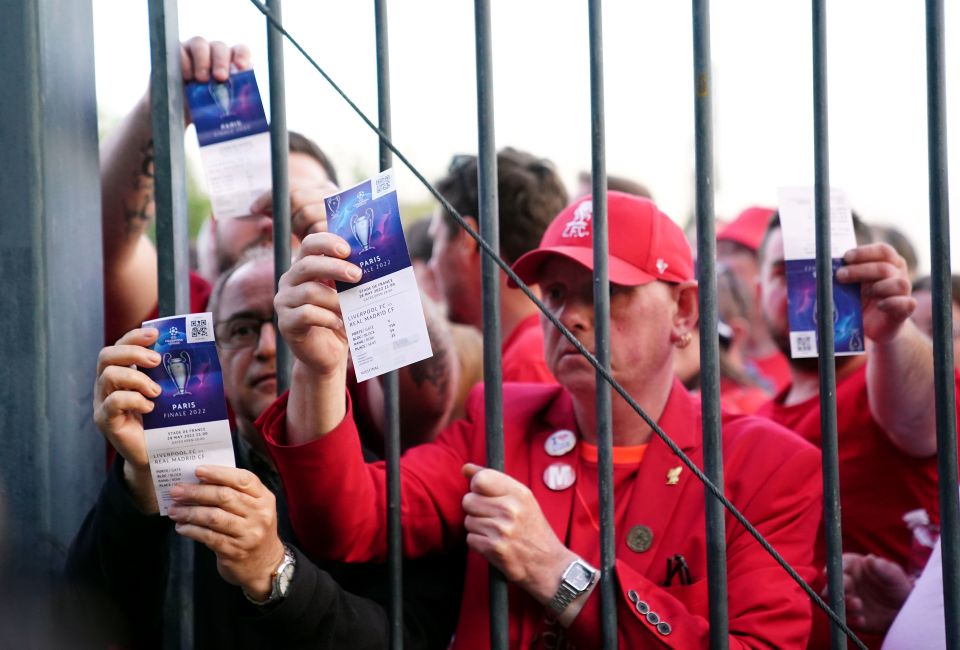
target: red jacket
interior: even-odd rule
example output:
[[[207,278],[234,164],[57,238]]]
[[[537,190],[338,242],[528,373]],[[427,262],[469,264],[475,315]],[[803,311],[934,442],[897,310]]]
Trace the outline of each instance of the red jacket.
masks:
[[[681,471],[678,485],[667,485],[667,471],[681,464],[665,444],[654,435],[638,471],[632,504],[627,507],[625,530],[617,530],[618,623],[621,648],[666,647],[686,649],[709,646],[703,485],[688,471]],[[385,474],[383,463],[364,465],[350,409],[342,424],[321,439],[297,447],[285,446],[286,395],[282,397],[257,420],[284,481],[292,521],[304,548],[318,556],[356,561],[382,559],[386,553]],[[724,452],[725,494],[806,579],[812,578],[813,543],[819,522],[821,486],[818,451],[790,432],[767,421],[750,417],[724,416]],[[412,449],[401,459],[402,505],[405,554],[416,556],[464,545],[462,498],[468,487],[460,469],[465,462],[485,462],[482,389],[473,391],[467,405],[467,419],[452,424],[433,442]],[[801,589],[728,514],[726,522],[730,647],[803,647],[810,630],[811,606]],[[552,492],[543,482],[544,469],[559,459],[546,454],[544,445],[548,435],[561,428],[577,431],[570,396],[559,386],[508,384],[504,388],[506,472],[529,486],[560,540],[567,539],[574,489]],[[455,643],[456,648],[488,648],[488,565],[481,556],[470,551]],[[702,468],[699,403],[676,382],[659,425]],[[544,625],[545,609],[531,597],[510,586],[510,647],[545,647],[558,630]],[[597,647],[599,637],[599,596],[596,589],[566,634],[575,648]],[[668,557],[683,554],[690,569],[691,584],[664,587]],[[635,552],[625,544],[628,530],[641,523],[653,532],[652,544],[645,552]],[[632,590],[668,627],[666,634],[641,615],[629,597]],[[578,470],[578,452],[560,458]]]

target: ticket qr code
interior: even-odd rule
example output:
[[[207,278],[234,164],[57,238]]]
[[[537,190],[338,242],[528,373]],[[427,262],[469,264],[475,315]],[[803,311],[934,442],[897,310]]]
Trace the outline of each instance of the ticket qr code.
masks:
[[[205,337],[209,335],[206,320],[191,320],[191,338]]]
[[[392,169],[388,169],[378,175],[372,179],[372,198],[375,199],[394,190],[394,178]]]
[[[813,357],[817,356],[815,332],[791,332],[791,350],[793,358]]]
[[[212,323],[212,315],[209,313],[191,315],[187,317],[187,343],[214,342],[214,337]]]

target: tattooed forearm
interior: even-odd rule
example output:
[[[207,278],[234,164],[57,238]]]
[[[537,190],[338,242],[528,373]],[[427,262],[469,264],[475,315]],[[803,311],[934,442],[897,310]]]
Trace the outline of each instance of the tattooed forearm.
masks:
[[[449,354],[445,347],[434,347],[432,357],[411,365],[409,369],[411,377],[418,388],[422,388],[424,383],[431,383],[439,394],[445,395],[449,389],[450,381]]]
[[[128,228],[128,235],[140,235],[147,227],[155,215],[154,178],[154,155],[153,142],[151,138],[141,149],[141,163],[133,175],[132,184],[133,191],[125,205],[125,216]]]

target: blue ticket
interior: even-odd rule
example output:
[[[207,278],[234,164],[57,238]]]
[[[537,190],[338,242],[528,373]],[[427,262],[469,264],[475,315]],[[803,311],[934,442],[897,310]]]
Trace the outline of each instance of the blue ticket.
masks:
[[[328,229],[346,240],[352,246],[348,259],[362,269],[363,275],[358,283],[337,283],[342,314],[358,381],[365,380],[432,356],[421,300],[404,237],[392,170],[387,170],[325,200]]]
[[[817,315],[815,219],[813,187],[799,188],[781,188],[780,193],[779,208],[784,245],[784,251],[791,352],[793,358],[817,357]],[[836,271],[843,264],[842,257],[846,251],[856,246],[852,215],[844,193],[836,189],[831,192],[830,208],[833,303],[831,309],[834,326],[834,352],[839,356],[862,354],[865,349],[860,291],[860,284],[837,283]]]
[[[816,260],[786,260],[786,273],[788,288],[788,313],[792,356],[797,358],[818,356],[816,344],[817,313]],[[864,351],[863,327],[859,285],[838,283],[835,278],[836,271],[843,265],[841,259],[833,259],[833,296],[832,317],[834,325],[834,346],[836,355],[860,354]]]
[[[224,82],[210,81],[205,83],[193,82],[186,85],[185,93],[200,145],[201,156],[214,214],[220,219],[246,216],[254,199],[272,187],[269,130],[254,71],[235,72]]]
[[[268,132],[269,128],[253,69],[234,73],[225,82],[218,82],[212,79],[206,83],[194,82],[186,84],[185,91],[192,120],[197,132],[198,139],[201,147],[254,134]]]
[[[171,502],[168,489],[179,483],[196,483],[195,468],[202,464],[235,465],[221,370],[214,337],[212,313],[201,313],[173,316],[144,322],[143,326],[159,329],[159,338],[152,348],[162,357],[158,367],[142,370],[161,387],[161,395],[154,399],[155,409],[142,417],[150,466],[161,514],[165,514]]]

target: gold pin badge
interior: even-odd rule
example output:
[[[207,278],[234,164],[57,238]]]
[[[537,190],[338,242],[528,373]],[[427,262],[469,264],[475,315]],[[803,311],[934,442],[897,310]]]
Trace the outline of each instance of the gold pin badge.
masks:
[[[629,531],[627,535],[626,542],[627,546],[633,551],[638,553],[648,551],[652,544],[653,532],[647,525],[635,525]]]
[[[667,470],[666,476],[666,485],[670,486],[677,485],[683,468],[682,466],[678,466]]]

